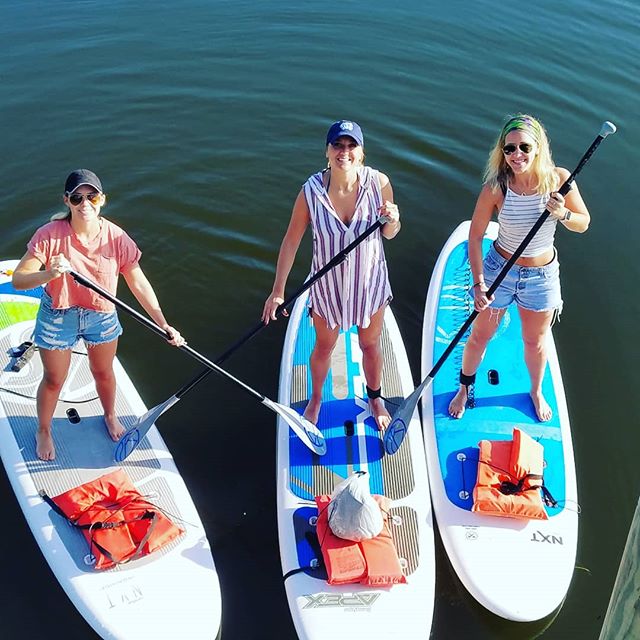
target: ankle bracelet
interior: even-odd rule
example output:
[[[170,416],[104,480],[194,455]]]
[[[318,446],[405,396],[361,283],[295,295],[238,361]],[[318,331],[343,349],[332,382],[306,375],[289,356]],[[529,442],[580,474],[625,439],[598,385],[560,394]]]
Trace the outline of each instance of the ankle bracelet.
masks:
[[[379,389],[374,389],[370,388],[367,384],[366,389],[366,391],[368,399],[376,399],[381,397],[381,387],[377,388]]]
[[[461,369],[459,380],[461,385],[468,387],[474,384],[476,379],[476,373],[469,375],[464,374]]]

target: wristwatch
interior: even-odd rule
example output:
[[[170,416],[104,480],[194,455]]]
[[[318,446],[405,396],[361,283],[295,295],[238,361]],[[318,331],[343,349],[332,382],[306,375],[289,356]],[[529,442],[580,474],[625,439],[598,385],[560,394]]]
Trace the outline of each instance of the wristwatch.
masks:
[[[569,221],[571,217],[572,213],[572,211],[568,209],[566,209],[564,216],[562,220],[565,221]]]

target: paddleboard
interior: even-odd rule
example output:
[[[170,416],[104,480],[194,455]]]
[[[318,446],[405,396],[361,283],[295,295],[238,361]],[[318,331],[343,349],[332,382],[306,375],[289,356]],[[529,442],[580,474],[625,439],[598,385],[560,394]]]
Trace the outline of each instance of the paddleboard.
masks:
[[[16,292],[11,285],[10,273],[18,261],[1,261],[0,266],[0,452],[7,475],[35,539],[55,576],[80,613],[101,638],[125,640],[186,638],[211,640],[217,637],[221,620],[221,596],[218,578],[206,534],[188,490],[163,440],[154,425],[140,445],[125,461],[117,465],[113,461],[114,444],[108,436],[83,342],[74,347],[70,369],[53,418],[56,460],[44,462],[38,459],[35,450],[35,436],[37,424],[35,394],[42,376],[42,367],[38,351],[19,372],[12,372],[10,350],[31,338],[42,289]],[[54,496],[117,469],[122,468],[142,494],[166,513],[186,533],[155,553],[108,570],[96,570],[85,538],[47,505],[39,496],[41,489]],[[117,358],[114,364],[117,386],[117,413],[125,429],[147,408]]]
[[[346,332],[341,331],[332,357],[330,371],[323,390],[323,403],[318,424],[327,442],[327,454],[318,457],[302,445],[283,421],[279,420],[277,442],[277,484],[279,541],[285,588],[294,624],[299,637],[304,640],[345,640],[395,637],[407,640],[429,638],[433,612],[435,588],[434,542],[427,472],[420,426],[416,411],[410,432],[396,456],[385,456],[381,436],[368,410],[357,330],[353,328]],[[381,588],[352,584],[333,586],[326,583],[327,571],[318,562],[321,558],[315,527],[318,512],[314,500],[317,495],[330,494],[338,483],[359,469],[369,472],[371,493],[384,495],[392,500],[391,532],[408,583]],[[288,324],[281,364],[279,402],[303,412],[311,391],[309,360],[315,340],[315,332],[306,305],[308,297],[304,296],[297,301]],[[382,389],[389,411],[413,390],[413,382],[404,346],[391,309],[386,308],[382,338],[384,359]]]
[[[435,518],[449,558],[462,583],[479,602],[495,614],[513,621],[533,621],[551,614],[564,600],[572,577],[577,549],[578,511],[575,469],[569,419],[557,355],[551,330],[547,336],[548,363],[543,380],[543,392],[553,411],[553,418],[544,424],[538,421],[529,395],[530,381],[524,358],[520,318],[515,304],[509,307],[494,338],[490,341],[475,384],[475,407],[467,409],[461,419],[450,418],[447,406],[457,390],[464,345],[469,334],[465,335],[442,367],[422,399],[425,442]],[[544,483],[558,503],[558,507],[545,507],[549,520],[528,520],[481,515],[471,511],[478,464],[479,440],[511,440],[514,427],[518,427],[544,446]],[[470,221],[465,221],[454,231],[442,250],[431,277],[424,315],[422,351],[422,376],[426,376],[474,308],[467,293],[472,284],[467,249]],[[497,236],[498,224],[491,221],[483,241],[484,254]]]

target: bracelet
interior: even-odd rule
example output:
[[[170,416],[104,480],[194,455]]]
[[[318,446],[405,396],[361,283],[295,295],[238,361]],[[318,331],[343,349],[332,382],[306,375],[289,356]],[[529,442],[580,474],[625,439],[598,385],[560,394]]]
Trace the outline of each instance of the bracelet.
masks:
[[[475,283],[474,283],[472,287],[473,288],[474,288],[480,285],[484,285],[486,286],[484,281],[479,281]]]

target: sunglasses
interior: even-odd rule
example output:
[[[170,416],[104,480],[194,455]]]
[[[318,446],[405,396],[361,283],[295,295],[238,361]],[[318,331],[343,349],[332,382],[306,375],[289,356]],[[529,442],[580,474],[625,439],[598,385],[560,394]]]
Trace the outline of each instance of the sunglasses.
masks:
[[[76,206],[80,205],[86,198],[92,205],[99,205],[102,195],[102,194],[97,192],[93,192],[88,194],[81,194],[73,193],[68,196],[69,201],[72,205]]]
[[[332,142],[331,145],[335,150],[350,150],[354,149],[358,146],[357,143],[353,142],[346,143],[336,142]]]
[[[508,156],[515,152],[518,147],[520,151],[528,155],[533,149],[533,145],[529,143],[519,143],[518,145],[512,144],[507,144],[503,146],[503,153]]]

